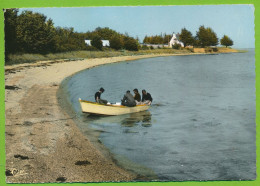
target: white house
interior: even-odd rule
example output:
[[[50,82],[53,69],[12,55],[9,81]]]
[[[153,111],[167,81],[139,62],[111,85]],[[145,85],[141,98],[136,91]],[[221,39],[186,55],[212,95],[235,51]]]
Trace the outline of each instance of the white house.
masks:
[[[110,45],[110,44],[109,40],[101,40],[103,45],[103,47],[109,47]]]
[[[103,47],[109,47],[110,45],[110,44],[109,40],[101,40],[102,42]],[[85,40],[85,44],[88,46],[91,46],[91,40]]]
[[[85,44],[88,46],[91,46],[91,40],[85,40]]]
[[[178,40],[176,34],[173,34],[173,35],[169,43],[169,47],[171,47],[175,44],[180,44],[182,48],[183,46],[184,48],[184,44],[180,41]]]

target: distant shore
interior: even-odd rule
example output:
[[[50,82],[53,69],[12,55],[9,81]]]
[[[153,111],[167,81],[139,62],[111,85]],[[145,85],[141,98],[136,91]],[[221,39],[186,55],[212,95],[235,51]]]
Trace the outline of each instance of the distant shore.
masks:
[[[125,61],[136,60],[145,58],[171,56],[184,55],[197,55],[206,53],[187,53],[183,54],[156,54],[129,56],[83,59],[78,61],[68,60],[42,61],[34,63],[28,63],[9,66],[5,66],[5,83],[6,89],[5,94],[6,132],[6,167],[7,183],[14,183],[67,182],[90,182],[129,181],[136,180],[138,176],[119,167],[110,159],[104,156],[79,130],[71,117],[60,107],[59,102],[61,98],[57,93],[62,80],[82,70],[101,65]]]

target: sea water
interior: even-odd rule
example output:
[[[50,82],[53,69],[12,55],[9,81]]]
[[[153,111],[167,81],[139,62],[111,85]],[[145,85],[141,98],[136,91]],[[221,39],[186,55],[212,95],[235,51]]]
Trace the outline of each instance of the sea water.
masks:
[[[195,180],[254,180],[256,176],[256,129],[255,118],[256,114],[255,105],[255,66],[254,49],[249,49],[247,53],[235,53],[212,55],[202,55],[180,56],[150,58],[100,66],[80,72],[70,78],[66,83],[69,100],[79,120],[79,127],[85,135],[91,135],[89,131],[100,131],[99,140],[112,154],[118,164],[127,170],[136,172],[142,180],[176,181]],[[94,94],[102,86],[105,90],[101,97],[113,103],[120,101],[127,90],[132,91],[136,87],[140,93],[143,88],[151,94],[154,100],[152,106],[148,111],[118,116],[101,117],[92,117],[81,112],[78,98],[94,101]]]

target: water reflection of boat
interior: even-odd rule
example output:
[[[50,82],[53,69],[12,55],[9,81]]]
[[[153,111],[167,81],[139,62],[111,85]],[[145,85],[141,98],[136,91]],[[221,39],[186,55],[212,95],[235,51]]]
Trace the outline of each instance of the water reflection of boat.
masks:
[[[141,125],[147,127],[151,126],[151,113],[148,111],[143,111],[145,112],[134,113],[130,114],[130,116],[121,121],[121,125],[129,127],[131,127],[137,124],[143,124]]]
[[[149,109],[150,106],[148,105],[138,105],[134,107],[128,107],[120,105],[105,105],[99,104],[95,102],[92,102],[79,99],[80,104],[81,106],[82,112],[91,113],[89,114],[107,115],[119,115],[133,113],[144,111],[148,109]]]
[[[145,127],[147,127],[151,126],[151,113],[148,111],[141,111],[143,112],[134,113],[123,115],[116,116],[102,117],[94,117],[90,115],[89,115],[92,121],[96,124],[113,123],[117,123],[123,125],[121,126],[129,127],[133,127],[138,124],[140,124]]]

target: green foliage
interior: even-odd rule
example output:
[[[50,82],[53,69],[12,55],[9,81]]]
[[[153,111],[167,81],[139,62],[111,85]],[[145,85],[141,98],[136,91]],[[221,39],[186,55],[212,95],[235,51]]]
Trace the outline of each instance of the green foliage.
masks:
[[[224,35],[221,39],[220,41],[221,45],[228,47],[226,46],[232,46],[233,44],[233,42],[228,36]]]
[[[179,49],[181,48],[181,44],[179,44],[175,43],[172,47],[174,49],[180,50]]]
[[[97,51],[98,49],[92,46],[86,46],[86,50],[89,51]]]
[[[91,32],[87,32],[83,34],[85,38],[90,39],[88,40],[92,40],[96,35],[100,36],[102,40],[110,40],[114,37],[116,36],[121,37],[125,36],[123,34],[119,34],[119,33],[113,30],[108,28],[108,27],[103,28],[99,27],[97,27],[94,31]]]
[[[194,42],[193,46],[196,47],[200,47],[200,43],[198,39],[197,38],[196,36]]]
[[[110,47],[114,49],[119,50],[123,48],[124,44],[123,38],[119,35],[115,35],[111,37],[110,42]]]
[[[4,14],[5,18],[5,56],[7,56],[11,53],[15,53],[17,51],[16,32],[17,16],[18,10],[16,9],[7,9]]]
[[[101,39],[102,38],[98,35],[96,35],[96,37],[95,35],[91,41],[91,45],[99,50],[102,50],[103,45]]]
[[[163,40],[163,44],[168,44],[170,41],[172,37],[173,36],[169,34],[165,34]]]
[[[149,50],[149,47],[146,45],[142,45],[141,48],[143,50]]]
[[[189,45],[194,45],[194,40],[195,42],[194,36],[193,38],[192,33],[185,28],[184,27],[181,31],[181,34],[179,35],[179,39],[182,43],[183,41],[184,47],[185,47]]]
[[[114,36],[119,34],[117,32],[113,30],[108,28],[108,27],[103,28],[97,27],[93,33],[94,35],[98,35],[102,38],[101,39],[105,40],[109,40]]]
[[[59,27],[55,28],[51,19],[47,19],[43,14],[35,13],[28,11],[23,11],[18,17],[18,9],[8,9],[5,13],[5,24],[6,54],[7,58],[11,53],[35,53],[44,54],[56,52],[64,52],[68,51],[83,50],[87,48],[84,42],[84,34],[80,33],[75,33],[73,28],[63,28]]]
[[[128,33],[122,34],[119,33],[111,29],[107,28],[108,27],[102,28],[98,27],[92,32],[88,32],[84,34],[85,38],[92,40],[97,36],[98,36],[102,39],[105,39],[110,41],[110,47],[116,50],[120,50],[123,48],[127,49],[128,50],[135,51],[139,50],[139,45],[138,38],[136,39],[133,38],[128,35]]]
[[[168,43],[170,40],[172,36],[170,35],[166,35],[165,33],[163,37],[161,33],[161,35],[149,36],[145,36],[144,41],[143,39],[143,43],[150,44],[168,44]]]
[[[10,65],[26,63],[32,63],[38,61],[46,61],[46,63],[48,63],[47,61],[51,61],[51,63],[56,62],[65,61],[69,61],[82,60],[88,58],[99,58],[106,57],[127,56],[136,55],[157,54],[166,54],[179,53],[183,54],[188,53],[192,53],[188,50],[175,50],[167,48],[168,49],[156,49],[150,50],[132,51],[124,50],[118,51],[107,49],[109,48],[105,48],[101,51],[85,51],[87,50],[76,51],[57,53],[50,53],[45,55],[37,54],[12,54],[10,55],[10,59],[6,64],[6,65]],[[39,64],[40,65],[48,65],[44,63],[43,63]],[[109,52],[103,50],[110,50]]]
[[[139,43],[134,39],[130,37],[126,37],[124,43],[124,47],[126,50],[133,51],[138,51],[140,46],[139,47]]]
[[[52,20],[46,20],[46,16],[42,14],[36,13],[34,13],[30,11],[23,11],[21,15],[17,18],[16,35],[17,40],[18,50],[25,53],[38,53],[45,54],[53,50],[55,42],[54,38],[55,34],[55,29],[54,29]]]
[[[80,33],[74,32],[74,28],[68,28],[54,27],[53,21],[42,14],[38,13],[34,13],[31,11],[24,11],[18,16],[18,9],[9,9],[5,11],[5,49],[6,57],[7,61],[10,54],[41,54],[45,55],[49,53],[53,53],[68,52],[79,50],[90,50],[88,51],[101,50],[102,48],[102,43],[101,39],[110,40],[111,48],[118,50],[124,48],[128,50],[136,51],[139,50],[139,42],[133,38],[128,36],[128,34],[121,34],[107,27],[103,28],[98,27],[93,32]],[[84,39],[88,39],[92,40],[91,45],[93,46],[86,46]]]
[[[208,28],[203,27],[205,26],[200,26],[199,31],[197,33],[196,37],[198,41],[197,41],[198,43],[197,44],[202,47],[211,46],[216,46],[218,43],[218,39],[216,34],[212,29],[208,27]]]
[[[64,28],[58,27],[56,28],[55,41],[55,50],[54,48],[53,52],[62,52],[79,50],[86,49],[86,46],[84,42],[84,35],[79,33],[74,33],[74,29],[72,28]]]

